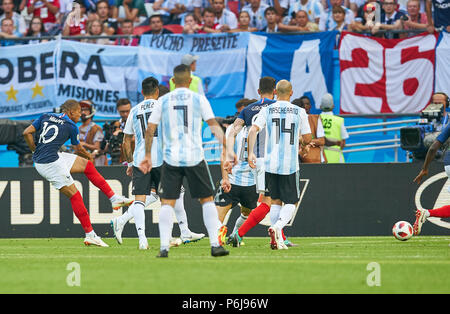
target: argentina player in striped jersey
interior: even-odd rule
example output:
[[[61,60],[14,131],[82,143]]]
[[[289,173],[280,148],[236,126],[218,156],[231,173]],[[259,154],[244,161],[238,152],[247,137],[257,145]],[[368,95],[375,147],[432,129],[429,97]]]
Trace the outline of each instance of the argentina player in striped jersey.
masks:
[[[161,182],[158,191],[161,197],[161,206],[159,219],[160,241],[160,252],[158,257],[168,257],[172,225],[172,211],[179,196],[184,177],[186,177],[192,198],[197,198],[202,206],[204,223],[208,232],[212,256],[222,256],[230,254],[223,247],[218,237],[220,224],[216,207],[213,200],[214,186],[208,166],[204,158],[202,142],[202,120],[206,121],[215,137],[226,147],[223,131],[216,120],[208,100],[203,96],[188,89],[191,81],[191,75],[190,68],[185,65],[180,65],[174,68],[174,76],[175,90],[161,97],[159,102],[149,119],[145,137],[145,156],[139,167],[144,174],[152,170],[152,151],[154,135],[159,124],[161,125],[160,132],[163,139],[163,160]]]
[[[223,162],[226,152],[222,151],[221,166],[221,170],[222,176],[221,185],[215,196],[215,201],[219,216],[219,220],[223,223],[226,216],[229,210],[240,204],[241,213],[240,217],[236,220],[234,228],[232,233],[237,232],[238,228],[244,223],[251,210],[256,208],[259,195],[256,191],[256,184],[254,174],[248,164],[247,153],[247,140],[248,128],[244,127],[237,135],[234,149],[238,157],[238,163],[233,167],[231,175],[223,168]],[[226,131],[227,136],[233,126],[229,126]],[[227,244],[231,243],[230,237]]]
[[[151,192],[152,187],[157,188],[160,182],[161,174],[161,166],[163,162],[163,151],[162,140],[158,135],[158,129],[154,137],[154,144],[152,148],[152,163],[154,166],[150,172],[146,174],[142,173],[138,167],[145,155],[145,133],[148,119],[151,115],[158,102],[159,91],[158,84],[158,80],[152,77],[148,77],[142,81],[142,93],[144,96],[144,101],[132,108],[128,117],[124,130],[124,137],[123,148],[125,156],[129,166],[127,170],[127,175],[132,176],[132,194],[135,195],[135,201],[129,209],[122,216],[114,218],[111,223],[117,242],[122,245],[122,234],[125,224],[134,217],[135,224],[139,239],[139,249],[143,250],[148,249],[148,242],[145,233],[145,216],[144,209],[147,203],[146,198]],[[177,200],[175,206],[175,212],[180,228],[183,243],[194,242],[201,239],[206,235],[192,233],[188,227],[186,213],[184,209],[184,191]],[[135,136],[135,148],[133,153],[131,147],[131,142]]]
[[[291,84],[286,80],[280,80],[276,87],[277,101],[262,109],[249,131],[248,140],[248,158],[250,167],[255,168],[257,159],[254,150],[257,135],[262,129],[266,129],[266,153],[264,158],[265,164],[265,172],[266,188],[272,200],[270,211],[271,226],[268,231],[271,238],[271,249],[287,249],[282,236],[282,230],[292,218],[300,196],[299,183],[299,167],[298,156],[300,139],[303,145],[308,145],[312,138],[307,115],[304,109],[290,103],[290,98],[293,93]]]
[[[90,182],[100,189],[111,201],[113,209],[117,209],[121,207],[130,205],[132,201],[122,196],[116,195],[109,185],[96,169],[93,163],[91,154],[84,149],[79,140],[79,131],[76,124],[79,120],[81,116],[81,105],[75,100],[69,99],[61,107],[62,114],[43,114],[24,130],[23,135],[26,142],[33,154],[33,159],[35,167],[39,174],[49,181],[52,185],[62,193],[69,198],[74,213],[80,222],[86,234],[84,241],[85,245],[92,245],[104,247],[109,247],[94,231],[90,221],[89,214],[85,206],[81,195],[74,183],[72,176],[73,173],[84,173]],[[76,154],[61,152],[58,150],[69,140]],[[34,142],[34,133],[38,133],[38,143]]]

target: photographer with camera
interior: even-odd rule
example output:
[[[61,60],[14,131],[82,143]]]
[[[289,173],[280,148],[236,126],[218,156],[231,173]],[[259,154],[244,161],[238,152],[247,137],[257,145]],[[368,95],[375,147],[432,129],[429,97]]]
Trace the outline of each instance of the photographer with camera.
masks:
[[[80,144],[89,152],[90,152],[94,160],[94,166],[103,166],[108,164],[106,156],[101,150],[101,144],[104,138],[103,132],[101,127],[92,121],[96,111],[95,111],[92,100],[80,100],[81,110],[81,118],[82,124],[79,128]]]

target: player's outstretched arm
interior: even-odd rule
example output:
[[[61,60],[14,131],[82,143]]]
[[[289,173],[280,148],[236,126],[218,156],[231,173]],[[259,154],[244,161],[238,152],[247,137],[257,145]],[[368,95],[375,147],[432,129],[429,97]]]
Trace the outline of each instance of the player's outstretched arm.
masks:
[[[92,162],[93,162],[93,158],[91,154],[84,148],[83,144],[79,143],[81,144],[75,145],[73,146],[75,151],[75,154],[81,157],[91,161]]]
[[[122,146],[124,157],[127,162],[130,165],[132,163],[133,159],[131,147],[131,144],[134,137],[132,136],[134,135],[126,134],[124,132],[124,136]],[[126,172],[128,176],[131,176],[132,175],[132,171],[130,166],[129,165]]]
[[[257,135],[260,129],[257,125],[253,124],[250,129],[248,135],[248,147],[247,145],[248,153],[248,158],[249,166],[252,168],[256,168],[256,157],[254,153],[254,148],[256,141]]]
[[[234,122],[226,139],[227,143],[226,157],[226,161],[231,162],[233,167],[237,162],[237,156],[234,150],[235,139],[237,135],[242,129],[245,123],[243,119],[237,118]]]
[[[25,129],[23,133],[24,139],[31,151],[34,153],[36,146],[34,141],[34,137],[33,135],[36,131],[35,127],[32,124]]]
[[[422,178],[428,175],[428,169],[430,164],[435,157],[436,154],[440,147],[441,147],[442,143],[436,140],[433,143],[430,147],[427,153],[424,163],[420,172],[419,173],[413,181],[417,183],[417,184],[421,184]]]

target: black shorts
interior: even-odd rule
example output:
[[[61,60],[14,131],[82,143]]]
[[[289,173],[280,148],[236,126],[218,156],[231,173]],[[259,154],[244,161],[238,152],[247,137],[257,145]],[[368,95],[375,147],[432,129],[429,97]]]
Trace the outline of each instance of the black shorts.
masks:
[[[151,189],[159,186],[161,178],[161,167],[152,168],[152,169],[149,173],[145,174],[141,172],[139,168],[133,166],[132,183],[133,184],[132,191],[132,195],[150,195]]]
[[[230,204],[234,207],[239,203],[244,207],[252,210],[257,207],[257,203],[260,195],[256,191],[256,185],[250,186],[241,186],[232,184],[231,189],[229,193],[224,192],[221,186],[219,188],[216,194],[215,199],[215,204],[218,206],[224,207]]]
[[[265,181],[266,191],[267,189],[272,200],[280,200],[286,204],[294,204],[299,201],[300,193],[300,181],[298,172],[288,175],[281,175],[265,172]]]
[[[171,200],[179,198],[180,192],[184,177],[186,177],[191,197],[195,199],[210,197],[214,195],[214,184],[207,164],[204,160],[197,165],[190,167],[178,167],[172,166],[164,162],[162,166],[161,175],[161,183],[159,187],[158,192],[161,198]]]

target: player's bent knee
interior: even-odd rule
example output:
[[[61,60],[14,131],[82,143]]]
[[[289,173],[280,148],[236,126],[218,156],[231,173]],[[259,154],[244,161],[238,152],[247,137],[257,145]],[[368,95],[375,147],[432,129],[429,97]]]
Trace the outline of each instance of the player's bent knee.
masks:
[[[62,187],[60,190],[61,194],[62,193],[69,198],[70,198],[78,192],[78,190],[75,185],[76,184],[72,184],[72,185]]]
[[[199,198],[199,199],[200,204],[204,205],[202,204],[209,202],[213,202],[213,196],[208,196],[210,197],[203,198]]]

